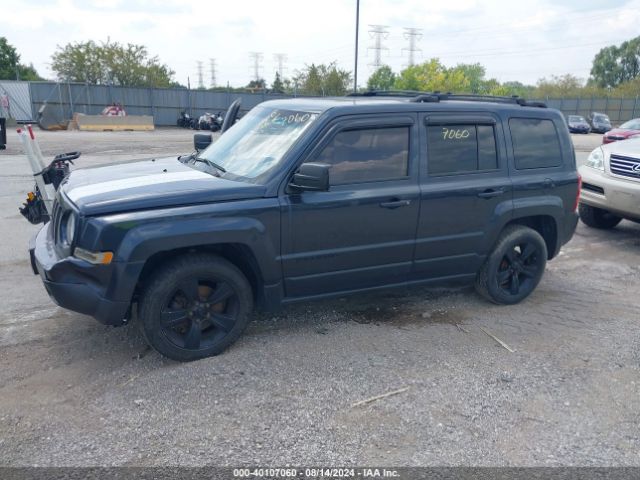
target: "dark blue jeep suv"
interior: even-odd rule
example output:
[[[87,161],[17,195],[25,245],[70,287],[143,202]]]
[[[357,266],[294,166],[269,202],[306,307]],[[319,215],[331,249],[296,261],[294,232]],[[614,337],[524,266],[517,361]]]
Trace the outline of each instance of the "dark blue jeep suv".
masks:
[[[391,287],[448,282],[474,282],[479,293],[497,304],[515,304],[529,295],[541,280],[546,264],[574,234],[579,183],[574,152],[565,121],[558,111],[519,99],[435,94],[373,92],[342,98],[277,100],[258,105],[205,149],[190,155],[72,171],[59,189],[51,219],[31,242],[32,263],[53,300],[63,307],[92,316],[109,325],[125,324],[135,308],[148,343],[167,357],[185,361],[220,353],[238,338],[248,324],[254,305],[270,310],[289,303]]]

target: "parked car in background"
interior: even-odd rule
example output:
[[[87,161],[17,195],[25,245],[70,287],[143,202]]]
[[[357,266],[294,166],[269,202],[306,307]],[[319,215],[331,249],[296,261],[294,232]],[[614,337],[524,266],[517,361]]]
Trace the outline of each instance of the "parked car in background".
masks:
[[[569,115],[567,122],[570,133],[582,133],[586,134],[590,133],[591,129],[590,125],[587,121],[583,116],[575,115]]]
[[[608,131],[603,137],[603,144],[606,144],[621,140],[625,140],[631,137],[640,135],[640,118],[636,118],[624,123],[619,127],[615,129]]]
[[[596,148],[590,155],[586,163],[579,170],[582,177],[582,183],[579,210],[580,219],[588,226],[603,229],[613,228],[624,218],[640,222],[640,136],[622,142],[618,142]]]
[[[609,118],[606,114],[593,112],[589,116],[589,121],[591,126],[591,130],[596,133],[605,133],[611,130],[612,126]]]

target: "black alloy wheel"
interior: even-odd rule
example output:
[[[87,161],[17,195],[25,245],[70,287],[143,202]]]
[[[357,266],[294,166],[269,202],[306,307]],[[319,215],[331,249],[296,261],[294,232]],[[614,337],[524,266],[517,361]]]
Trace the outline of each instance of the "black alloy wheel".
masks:
[[[529,227],[517,224],[507,226],[500,235],[496,244],[478,273],[476,279],[476,290],[484,297],[497,304],[516,304],[531,294],[541,280],[545,269],[548,254],[545,241],[537,231]]]
[[[234,327],[239,310],[238,305],[238,296],[229,284],[221,280],[210,277],[204,278],[189,277],[181,281],[160,312],[160,319],[164,335],[177,347],[189,350],[197,350],[211,346],[228,334]]]
[[[251,286],[241,271],[226,259],[212,254],[189,254],[170,261],[151,273],[152,281],[144,288],[140,299],[138,312],[143,333],[152,347],[165,356],[180,361],[190,361],[220,353],[239,338],[249,322],[253,306],[253,294]]]

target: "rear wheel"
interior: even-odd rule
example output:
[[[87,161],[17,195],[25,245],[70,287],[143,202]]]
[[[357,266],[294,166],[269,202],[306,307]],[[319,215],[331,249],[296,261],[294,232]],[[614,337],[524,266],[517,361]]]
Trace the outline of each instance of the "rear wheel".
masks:
[[[581,203],[579,205],[579,216],[583,223],[592,228],[605,229],[610,229],[615,227],[621,222],[622,218],[615,215],[603,209],[601,209]]]
[[[180,361],[190,361],[218,354],[238,339],[248,324],[253,306],[252,290],[246,278],[239,269],[223,258],[207,254],[194,254],[180,257],[155,271],[151,282],[143,291],[139,305],[139,316],[144,335],[153,348],[169,358]]]
[[[476,282],[476,290],[487,299],[498,304],[515,304],[527,297],[536,287],[541,279],[546,265],[547,253],[546,243],[538,232],[528,227],[520,225],[512,225],[505,228],[498,240],[496,245],[477,275]]]

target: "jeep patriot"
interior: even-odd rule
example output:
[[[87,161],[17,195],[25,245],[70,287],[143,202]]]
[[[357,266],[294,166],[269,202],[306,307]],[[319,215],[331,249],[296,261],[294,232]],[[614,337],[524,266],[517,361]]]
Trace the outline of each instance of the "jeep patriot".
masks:
[[[258,105],[210,145],[190,155],[73,170],[60,185],[50,220],[32,240],[30,247],[32,265],[52,299],[62,307],[91,316],[108,325],[123,325],[135,312],[146,339],[159,352],[175,360],[188,361],[220,353],[242,335],[255,306],[271,310],[290,303],[392,287],[405,287],[418,284],[474,283],[480,295],[497,304],[514,304],[528,297],[541,280],[546,264],[575,233],[579,184],[573,147],[562,113],[543,105],[516,98],[397,92],[372,92],[341,98],[271,100]]]

